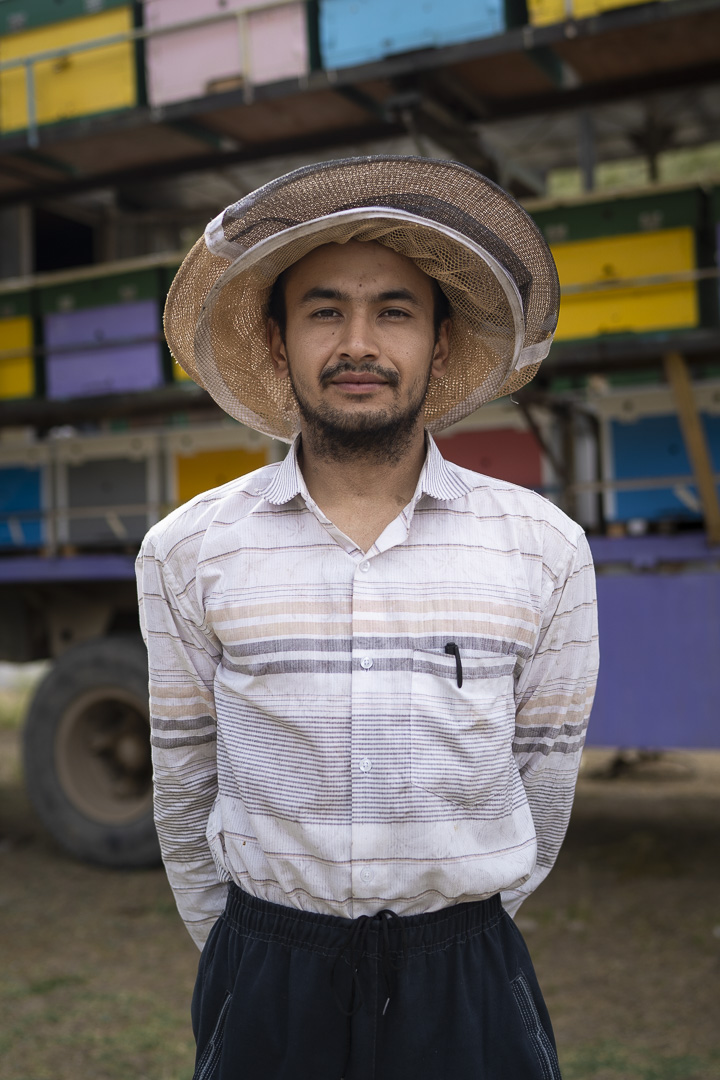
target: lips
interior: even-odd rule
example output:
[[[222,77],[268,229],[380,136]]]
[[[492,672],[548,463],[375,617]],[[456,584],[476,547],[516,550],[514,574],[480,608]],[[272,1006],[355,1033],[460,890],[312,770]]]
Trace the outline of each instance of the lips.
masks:
[[[370,373],[358,373],[344,372],[331,380],[331,383],[340,387],[350,385],[360,387],[371,385],[384,385],[388,381],[380,376]]]
[[[338,389],[349,396],[356,396],[371,395],[378,390],[388,385],[383,382],[343,382],[339,381],[332,384]]]
[[[380,388],[385,387],[396,388],[399,381],[399,375],[391,368],[384,368],[379,365],[364,365],[357,367],[343,361],[329,367],[320,377],[320,383],[323,388],[334,386],[345,393],[358,396],[363,393],[369,394]]]

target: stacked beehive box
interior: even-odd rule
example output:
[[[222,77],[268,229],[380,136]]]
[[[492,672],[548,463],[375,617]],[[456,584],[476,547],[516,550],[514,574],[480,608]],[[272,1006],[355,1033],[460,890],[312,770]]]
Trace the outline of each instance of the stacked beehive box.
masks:
[[[445,46],[502,33],[508,27],[505,0],[456,0],[451,4],[436,0],[428,0],[421,4],[408,3],[404,0],[319,0],[319,41],[322,67],[330,69],[370,63],[391,55],[420,49]]]
[[[488,405],[437,436],[438,446],[445,457],[462,467],[529,488],[550,493],[556,490],[557,480],[538,440],[530,429],[521,409],[508,398]],[[544,441],[554,447],[557,435],[551,415],[544,410],[536,416]]]
[[[7,62],[61,49],[62,55],[35,62],[32,66],[35,123],[46,124],[84,115],[108,112],[133,106],[137,103],[136,50],[133,41],[121,41],[105,46],[77,51],[77,47],[131,31],[134,23],[133,4],[123,0],[5,0],[0,9],[0,62]],[[0,131],[8,132],[26,128],[29,120],[26,75],[23,65],[0,73]]]
[[[35,368],[33,352],[35,343],[34,326],[31,311],[32,300],[29,292],[25,290],[19,291],[10,290],[0,292],[0,399],[8,399],[32,397],[36,390]]]
[[[157,269],[147,269],[110,276],[86,278],[44,288],[40,293],[39,306],[42,314],[45,352],[45,385],[47,397],[56,399],[148,390],[161,385],[164,379],[163,349],[160,316],[160,281]]]
[[[527,0],[528,18],[530,23],[537,26],[551,24],[571,19],[580,19],[598,15],[604,12],[638,5],[650,2],[650,0]]]
[[[47,538],[46,512],[51,504],[49,453],[47,444],[11,444],[0,444],[0,550],[8,550],[42,546]]]
[[[561,284],[565,289],[556,340],[560,341],[610,335],[682,330],[699,326],[704,319],[702,287],[691,276],[704,260],[704,199],[701,191],[693,189],[565,205],[532,212],[551,247],[558,267]],[[662,276],[669,278],[665,281],[647,281]]]
[[[699,522],[702,516],[698,493],[692,478],[692,470],[670,389],[666,386],[617,389],[598,398],[594,406],[600,420],[603,480],[610,481],[629,481],[629,488],[616,490],[610,487],[604,494],[605,519],[612,522],[638,521],[661,523]],[[695,396],[709,450],[714,472],[720,475],[720,381],[710,379],[696,385]]]
[[[54,500],[57,511],[56,539],[61,543],[92,547],[115,546],[138,542],[162,513],[162,478],[159,437],[154,433],[133,432],[128,434],[103,434],[87,437],[59,438],[52,448],[55,462],[55,479]]]
[[[146,48],[146,75],[150,103],[157,106],[183,100],[202,97],[210,93],[246,86],[275,82],[304,75],[309,69],[308,16],[307,4],[300,2],[280,3],[269,0],[266,10],[252,10],[245,16],[246,9],[261,7],[256,0],[144,0],[144,20],[148,29],[164,32],[149,37]],[[183,25],[214,17],[221,18],[197,26]]]
[[[282,452],[282,445],[238,423],[221,423],[210,426],[190,427],[167,433],[163,439],[166,450],[166,491],[169,504],[180,505],[202,492],[219,486],[276,460]]]
[[[720,187],[714,187],[711,193],[711,215],[715,244],[715,269],[720,273]],[[716,293],[718,297],[718,304],[720,308],[720,275],[718,280]]]

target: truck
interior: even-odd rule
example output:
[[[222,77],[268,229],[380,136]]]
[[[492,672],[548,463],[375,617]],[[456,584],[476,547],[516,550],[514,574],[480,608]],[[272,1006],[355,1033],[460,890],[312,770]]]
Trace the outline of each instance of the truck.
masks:
[[[161,306],[180,254],[171,253],[0,282],[0,335],[7,387],[35,391],[0,400],[0,660],[53,662],[31,700],[22,735],[27,792],[42,822],[63,847],[80,859],[118,867],[153,865],[160,857],[153,823],[146,657],[138,622],[133,563],[144,533],[170,510],[202,491],[281,458],[287,448],[229,419],[172,361],[161,333]],[[456,463],[534,488],[558,502],[587,528],[598,571],[602,667],[589,741],[616,748],[720,747],[716,705],[720,695],[720,513],[720,378],[707,360],[718,334],[699,323],[673,335],[623,334],[577,341],[573,327],[598,309],[598,286],[592,277],[580,290],[570,283],[565,335],[562,322],[540,386],[489,405],[441,434],[439,445]],[[577,206],[534,210],[555,241],[562,274]],[[638,285],[624,275],[599,301],[612,313]],[[698,271],[675,271],[670,283],[683,289],[699,313]],[[628,377],[642,347],[648,351],[644,368]],[[642,288],[667,290],[667,273]],[[656,317],[665,318],[666,295]]]

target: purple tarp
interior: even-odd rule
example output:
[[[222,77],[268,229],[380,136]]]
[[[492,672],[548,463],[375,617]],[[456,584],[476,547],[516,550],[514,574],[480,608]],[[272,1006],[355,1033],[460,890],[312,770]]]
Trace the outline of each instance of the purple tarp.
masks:
[[[589,727],[588,744],[598,746],[659,749],[683,748],[696,749],[720,748],[720,572],[701,565],[714,557],[700,533],[683,536],[624,539],[592,538],[591,542],[598,567],[611,563],[649,567],[657,561],[675,562],[676,572],[598,573],[598,593],[601,659],[598,691]],[[110,553],[61,558],[18,557],[0,559],[0,583],[55,582],[133,580],[133,557]]]
[[[588,745],[615,747],[672,748],[720,748],[720,572],[699,572],[599,575],[598,580],[598,600],[600,627],[600,678],[588,734]]]

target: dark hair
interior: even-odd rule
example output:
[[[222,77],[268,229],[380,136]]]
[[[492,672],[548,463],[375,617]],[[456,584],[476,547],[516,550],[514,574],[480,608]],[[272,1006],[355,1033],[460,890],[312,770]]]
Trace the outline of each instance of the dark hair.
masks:
[[[272,287],[267,306],[267,318],[271,320],[278,326],[282,340],[285,341],[287,316],[285,293],[285,280],[287,270],[278,276]],[[435,278],[430,277],[433,296],[433,322],[435,342],[438,341],[441,327],[444,321],[451,317],[451,305],[446,295]]]

